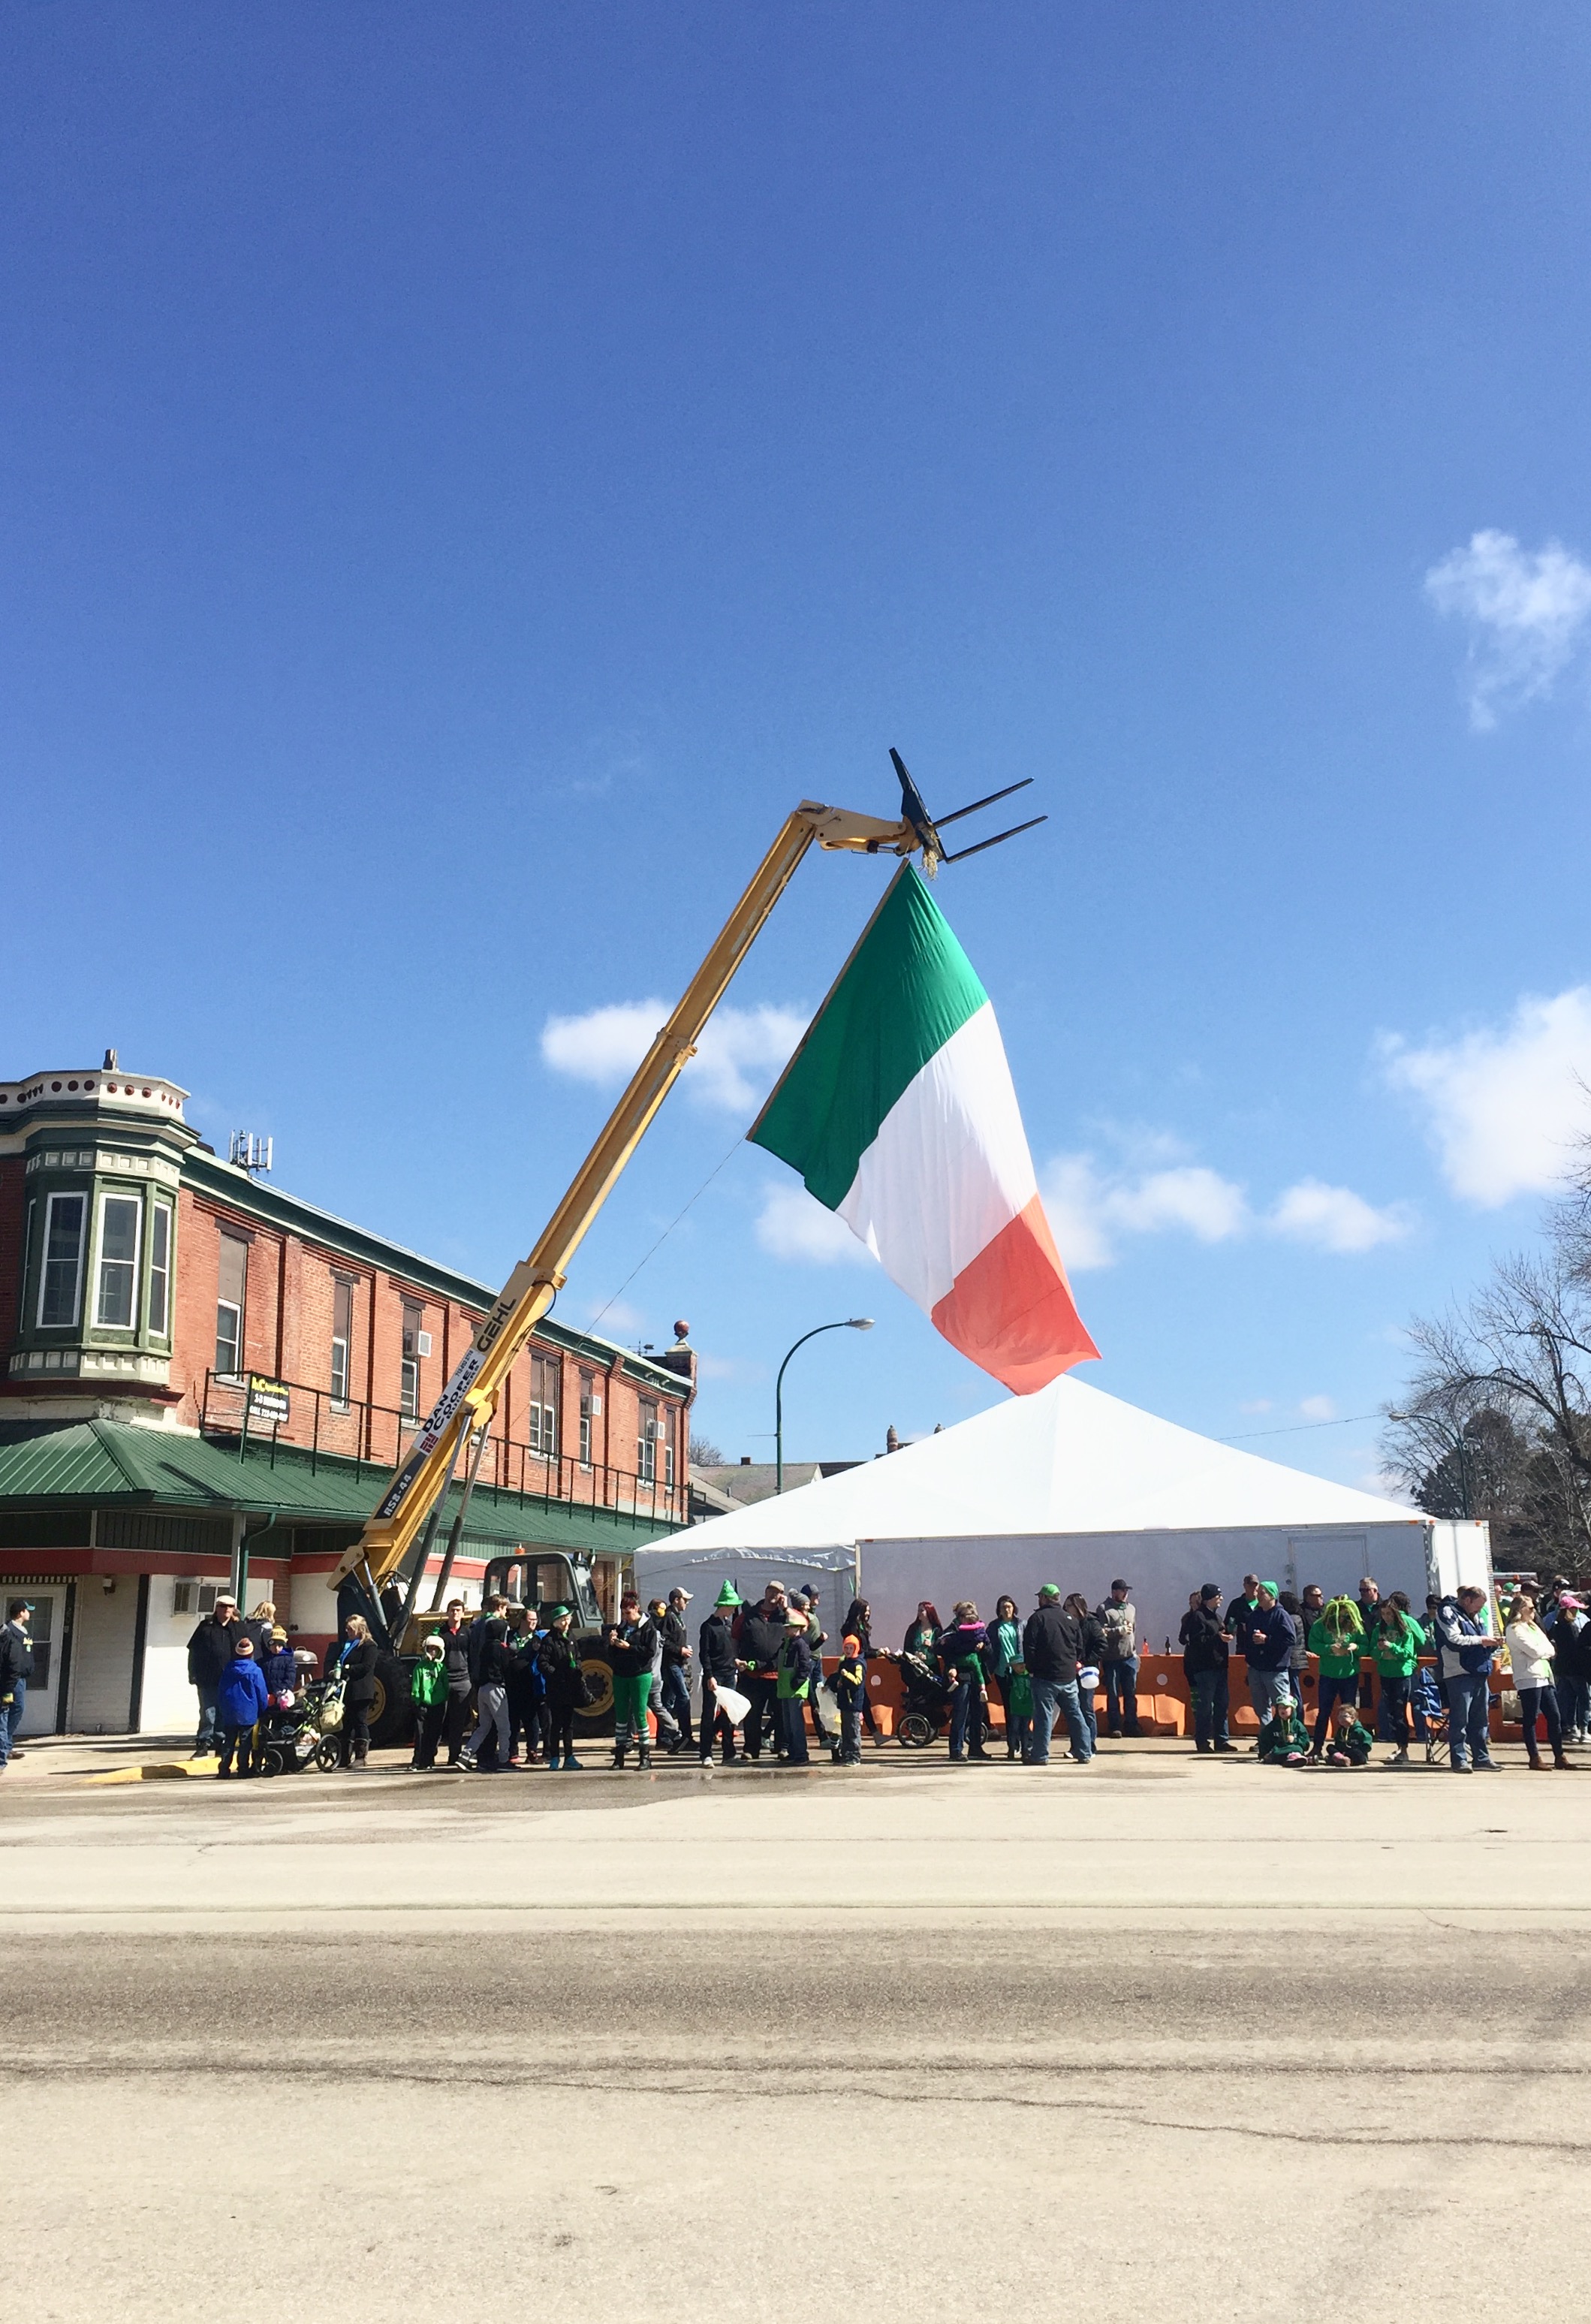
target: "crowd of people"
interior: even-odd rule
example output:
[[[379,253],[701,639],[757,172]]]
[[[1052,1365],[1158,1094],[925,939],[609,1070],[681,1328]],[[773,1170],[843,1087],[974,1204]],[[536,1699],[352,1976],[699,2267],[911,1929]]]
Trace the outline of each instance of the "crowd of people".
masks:
[[[868,1664],[885,1657],[899,1665],[902,1697],[933,1735],[945,1728],[952,1765],[991,1759],[997,1733],[1007,1761],[1044,1766],[1059,1729],[1074,1763],[1090,1764],[1100,1736],[1137,1736],[1139,1648],[1130,1583],[1118,1577],[1100,1603],[1046,1582],[1027,1615],[1006,1594],[985,1620],[972,1600],[957,1601],[947,1622],[924,1600],[897,1650],[874,1642],[869,1602],[854,1599],[832,1647],[823,1626],[819,1591],[771,1582],[750,1603],[727,1582],[692,1641],[684,1588],[646,1602],[630,1591],[601,1633],[614,1713],[612,1766],[650,1767],[653,1748],[722,1762],[809,1764],[813,1740],[841,1766],[860,1764],[864,1732],[882,1741],[869,1695]],[[1566,1746],[1585,1742],[1591,1714],[1591,1617],[1564,1578],[1508,1598],[1499,1637],[1485,1591],[1428,1596],[1421,1611],[1366,1577],[1354,1598],[1307,1585],[1296,1597],[1253,1573],[1229,1600],[1213,1582],[1191,1596],[1179,1634],[1199,1755],[1231,1753],[1231,1663],[1241,1660],[1262,1762],[1283,1766],[1363,1766],[1381,1742],[1396,1766],[1439,1726],[1455,1773],[1491,1767],[1490,1672],[1506,1646],[1530,1767],[1568,1767]],[[412,1770],[578,1772],[574,1721],[602,1704],[566,1605],[535,1609],[493,1596],[473,1618],[455,1598],[411,1667]],[[217,1752],[221,1776],[260,1772],[259,1740],[268,1717],[290,1707],[303,1682],[298,1657],[269,1600],[245,1620],[225,1595],[189,1640],[189,1671],[201,1706],[195,1757]],[[339,1765],[355,1772],[367,1766],[379,1653],[364,1618],[353,1615],[327,1651],[325,1674],[340,1682]],[[5,1720],[5,1674],[22,1655],[0,1638],[0,1727]]]

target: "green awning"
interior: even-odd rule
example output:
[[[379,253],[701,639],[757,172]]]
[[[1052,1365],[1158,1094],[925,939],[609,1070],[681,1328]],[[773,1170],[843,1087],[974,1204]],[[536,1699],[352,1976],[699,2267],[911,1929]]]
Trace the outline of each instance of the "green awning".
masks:
[[[205,1438],[97,1418],[80,1423],[0,1425],[0,1512],[24,1516],[69,1504],[193,1512],[271,1514],[282,1525],[357,1526],[369,1516],[389,1472],[375,1464],[278,1446],[250,1444],[245,1452]],[[612,1554],[667,1536],[681,1528],[649,1513],[566,1503],[479,1485],[471,1499],[465,1538],[472,1545],[538,1545]],[[443,1530],[456,1508],[460,1489],[455,1484],[443,1508]]]

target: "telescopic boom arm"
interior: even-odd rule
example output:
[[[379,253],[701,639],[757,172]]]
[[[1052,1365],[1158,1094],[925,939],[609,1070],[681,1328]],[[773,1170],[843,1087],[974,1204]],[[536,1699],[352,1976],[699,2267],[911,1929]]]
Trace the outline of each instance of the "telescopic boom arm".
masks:
[[[356,1572],[376,1595],[401,1566],[452,1477],[460,1439],[491,1417],[509,1369],[565,1282],[572,1259],[612,1188],[694,1048],[709,1018],[809,847],[906,856],[924,846],[923,831],[909,816],[893,823],[805,800],[793,811],[669,1019],[660,1031],[530,1255],[513,1270],[364,1527],[327,1582],[332,1590]]]

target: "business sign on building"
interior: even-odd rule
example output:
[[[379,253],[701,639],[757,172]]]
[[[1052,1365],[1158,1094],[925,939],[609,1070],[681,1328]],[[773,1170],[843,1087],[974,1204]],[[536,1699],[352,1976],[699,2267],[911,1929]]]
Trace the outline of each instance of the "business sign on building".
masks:
[[[248,1383],[248,1417],[251,1423],[259,1422],[273,1425],[283,1425],[289,1421],[290,1409],[289,1390],[285,1384],[262,1376],[250,1374]]]

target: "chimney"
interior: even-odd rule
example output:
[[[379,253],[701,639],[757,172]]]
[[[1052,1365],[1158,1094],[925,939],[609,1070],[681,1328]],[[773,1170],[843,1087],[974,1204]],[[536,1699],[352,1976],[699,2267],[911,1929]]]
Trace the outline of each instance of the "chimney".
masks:
[[[887,1430],[886,1445],[886,1454],[893,1454],[900,1449],[900,1441],[895,1425],[891,1423]]]

